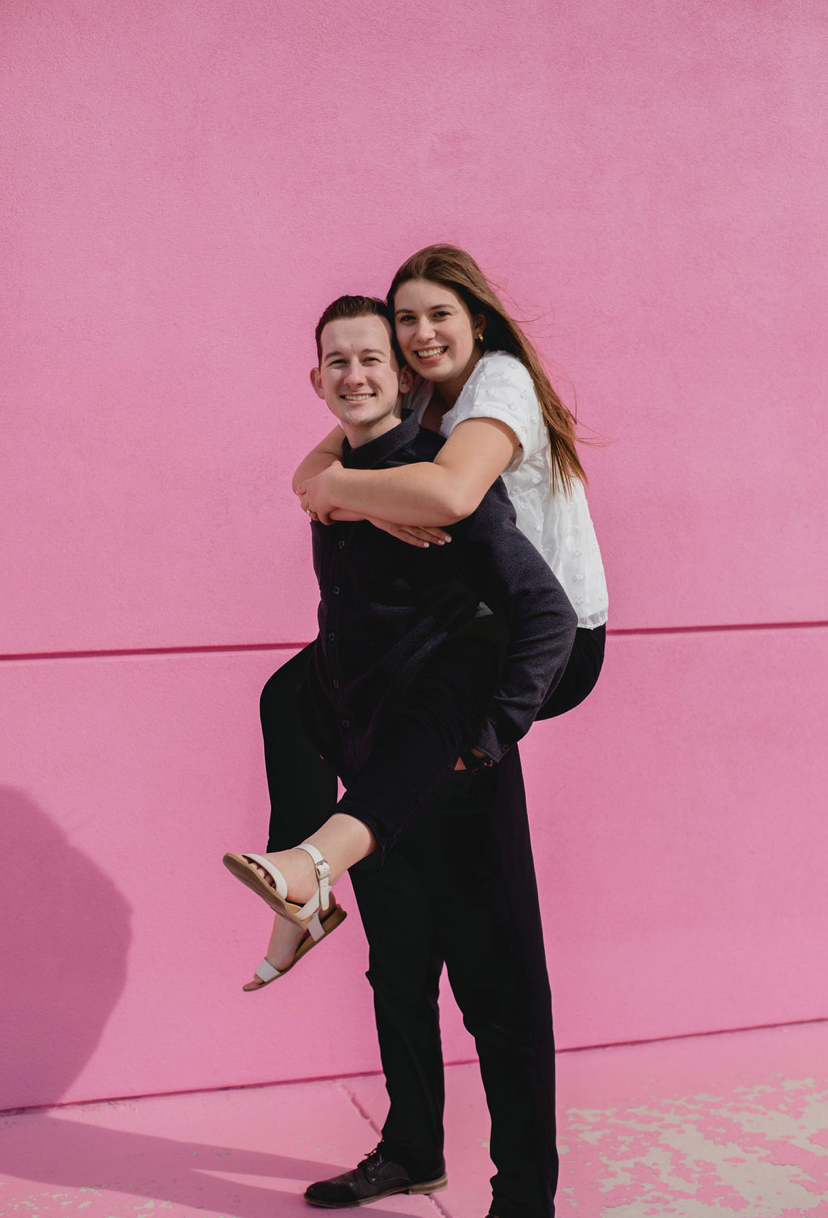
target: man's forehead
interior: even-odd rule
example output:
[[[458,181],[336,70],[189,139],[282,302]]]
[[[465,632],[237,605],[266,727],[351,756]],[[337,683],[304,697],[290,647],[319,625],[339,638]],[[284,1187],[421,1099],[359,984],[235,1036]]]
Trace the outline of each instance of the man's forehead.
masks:
[[[347,351],[360,351],[371,349],[389,355],[392,350],[390,325],[385,318],[375,314],[353,318],[339,318],[326,323],[319,338],[324,358],[334,353],[343,353]]]

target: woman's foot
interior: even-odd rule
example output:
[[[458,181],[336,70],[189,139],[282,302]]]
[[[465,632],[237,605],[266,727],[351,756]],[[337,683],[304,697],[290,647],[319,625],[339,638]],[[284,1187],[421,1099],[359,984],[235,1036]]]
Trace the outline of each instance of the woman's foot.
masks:
[[[292,963],[299,944],[305,933],[300,927],[279,916],[275,916],[272,931],[265,958],[272,966],[283,973]],[[242,987],[244,991],[249,992],[260,988],[267,983],[255,973],[253,979]]]
[[[290,850],[270,853],[264,856],[281,872],[287,885],[287,900],[297,905],[304,905],[318,890],[318,880],[313,860],[305,850],[296,848]],[[265,960],[281,973],[288,969],[293,962],[299,945],[308,932],[300,925],[278,914],[275,917]],[[263,868],[251,860],[251,868],[270,886],[275,887],[272,876]],[[254,978],[243,986],[243,990],[249,992],[260,988],[267,983],[255,973]],[[328,913],[334,909],[335,902],[332,895],[329,910],[321,913],[323,925]]]
[[[270,861],[283,876],[287,885],[287,899],[296,904],[303,905],[317,892],[318,884],[314,862],[305,850],[298,848],[269,853],[262,856]],[[272,876],[261,867],[252,862],[251,867],[266,883],[275,888]]]
[[[347,814],[333,814],[313,837],[294,849],[261,855],[251,854],[225,854],[224,863],[234,876],[264,899],[277,915],[266,957],[254,979],[243,987],[248,992],[268,983],[267,974],[272,973],[271,980],[285,972],[308,950],[339,925],[346,915],[333,898],[331,887],[350,866],[377,848],[377,842],[371,830],[362,822]]]

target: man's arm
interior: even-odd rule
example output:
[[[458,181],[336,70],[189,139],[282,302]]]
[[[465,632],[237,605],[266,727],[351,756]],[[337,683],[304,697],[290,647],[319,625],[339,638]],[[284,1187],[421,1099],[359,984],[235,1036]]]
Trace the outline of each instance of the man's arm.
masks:
[[[461,576],[508,625],[510,637],[498,687],[491,704],[487,721],[472,744],[496,762],[527,732],[546,697],[562,675],[569,657],[577,628],[577,616],[563,588],[535,547],[515,525],[514,511],[502,483],[497,482],[471,517],[452,528],[453,540],[448,557]]]

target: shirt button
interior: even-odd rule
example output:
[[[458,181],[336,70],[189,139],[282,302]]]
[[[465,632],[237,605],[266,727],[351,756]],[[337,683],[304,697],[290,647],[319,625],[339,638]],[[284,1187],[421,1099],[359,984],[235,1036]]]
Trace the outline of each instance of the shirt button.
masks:
[[[342,726],[347,729],[350,725],[350,721],[347,719],[343,719],[342,722]]]
[[[328,640],[332,642],[335,638],[335,632],[332,631],[328,633]]]
[[[339,540],[338,543],[338,547],[340,550],[345,548],[346,544],[344,540]]]
[[[339,585],[335,585],[332,590],[334,595],[339,595],[341,590]]]
[[[341,683],[337,680],[333,680],[332,684],[335,689],[339,689]]]

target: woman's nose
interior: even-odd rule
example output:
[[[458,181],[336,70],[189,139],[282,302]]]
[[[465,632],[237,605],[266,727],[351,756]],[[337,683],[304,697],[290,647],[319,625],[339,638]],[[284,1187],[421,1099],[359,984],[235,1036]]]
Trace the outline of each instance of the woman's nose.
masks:
[[[435,333],[434,328],[430,320],[426,317],[419,318],[415,337],[418,342],[427,340],[433,338]]]

